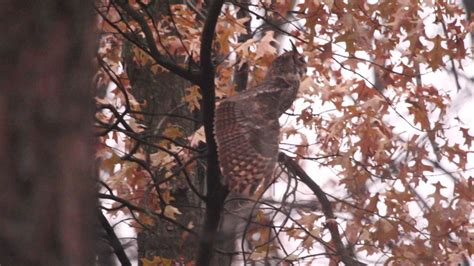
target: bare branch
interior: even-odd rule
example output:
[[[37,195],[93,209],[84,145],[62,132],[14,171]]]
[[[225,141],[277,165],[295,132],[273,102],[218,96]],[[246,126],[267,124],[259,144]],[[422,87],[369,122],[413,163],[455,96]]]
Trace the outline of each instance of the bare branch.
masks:
[[[198,76],[190,70],[185,69],[177,65],[161,55],[157,48],[153,34],[150,28],[142,15],[131,7],[128,3],[129,2],[124,0],[120,0],[115,2],[129,15],[136,21],[138,22],[145,36],[145,39],[149,49],[150,54],[157,63],[179,76],[184,78],[195,84],[199,83],[198,82]]]
[[[125,252],[123,247],[120,241],[114,231],[114,230],[107,220],[105,216],[103,214],[101,210],[98,210],[98,217],[102,226],[106,233],[108,238],[108,240],[116,255],[122,266],[127,266],[131,265],[131,263],[128,257]]]
[[[183,230],[193,235],[197,235],[196,232],[190,229],[186,226],[175,221],[175,220],[168,217],[161,213],[157,213],[147,209],[137,206],[126,200],[122,198],[112,195],[100,193],[98,193],[98,198],[101,199],[106,199],[115,201],[122,204],[126,207],[133,213],[133,211],[141,212],[142,213],[162,219],[163,219],[169,222]]]
[[[224,201],[228,193],[227,189],[219,182],[220,172],[217,154],[217,146],[214,137],[214,123],[213,123],[215,107],[215,86],[214,82],[215,74],[215,69],[212,62],[212,47],[215,30],[224,0],[215,0],[208,3],[208,14],[204,26],[201,39],[200,58],[201,73],[200,78],[200,84],[202,95],[202,103],[203,121],[206,137],[206,141],[208,149],[207,168],[207,173],[206,177],[207,185],[207,196],[205,217],[196,261],[196,265],[210,265],[216,234],[219,223]]]
[[[336,217],[333,212],[331,204],[325,193],[307,174],[295,161],[284,153],[279,153],[279,161],[285,165],[289,170],[299,177],[301,181],[307,185],[313,192],[320,202],[322,209],[327,221],[326,225],[331,235],[332,240],[335,246],[337,251],[337,255],[339,255],[342,262],[343,262],[347,265],[366,265],[358,261],[350,255],[349,251],[345,247],[339,234],[338,225],[336,221]]]

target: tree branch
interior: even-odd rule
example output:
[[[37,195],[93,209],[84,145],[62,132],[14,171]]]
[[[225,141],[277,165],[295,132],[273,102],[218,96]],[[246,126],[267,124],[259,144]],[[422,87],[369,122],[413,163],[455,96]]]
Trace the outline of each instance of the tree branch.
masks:
[[[228,193],[227,189],[219,182],[220,172],[217,154],[217,146],[214,137],[214,126],[215,96],[215,86],[214,82],[215,74],[215,69],[212,62],[212,45],[216,26],[224,1],[222,0],[215,0],[208,3],[208,14],[204,26],[201,39],[200,58],[201,73],[200,78],[200,86],[202,95],[202,99],[201,103],[203,115],[203,121],[205,132],[208,151],[206,180],[207,190],[206,211],[196,261],[196,265],[210,265],[216,234],[222,211],[224,201]]]
[[[340,236],[338,229],[338,225],[336,221],[336,217],[332,209],[331,203],[324,192],[307,174],[292,158],[281,152],[279,155],[279,161],[287,167],[289,171],[290,171],[299,177],[301,181],[309,187],[313,192],[318,199],[321,204],[322,210],[327,222],[326,223],[327,227],[330,232],[332,241],[336,248],[337,253],[340,257],[340,260],[346,265],[366,265],[358,261],[352,257],[350,253],[345,247]]]
[[[203,31],[201,41],[200,55],[201,71],[200,85],[202,96],[203,123],[204,125],[209,156],[208,157],[208,193],[212,193],[219,182],[218,178],[220,173],[217,156],[217,146],[214,137],[214,124],[215,100],[215,86],[214,82],[215,74],[215,69],[212,60],[212,46],[215,29],[218,17],[224,1],[222,0],[214,0],[209,8],[207,20],[206,20]]]
[[[179,223],[173,219],[166,216],[164,214],[155,212],[135,205],[124,199],[116,196],[102,193],[98,193],[98,197],[99,199],[103,199],[112,200],[122,204],[130,210],[130,213],[134,213],[131,211],[135,211],[139,212],[165,220],[176,226],[182,230],[187,232],[194,236],[195,235],[197,235],[197,233],[191,229],[184,225]]]
[[[131,263],[129,259],[124,250],[122,245],[114,231],[114,230],[107,220],[105,216],[103,214],[101,210],[98,210],[98,214],[99,220],[101,224],[107,235],[108,239],[109,242],[122,266],[127,266],[131,265]]]
[[[149,48],[149,53],[157,63],[179,76],[195,84],[199,83],[198,82],[198,75],[189,69],[185,69],[163,57],[157,48],[156,43],[151,30],[143,16],[129,5],[127,0],[117,0],[116,3],[129,15],[136,21],[138,22],[145,36],[146,42]]]

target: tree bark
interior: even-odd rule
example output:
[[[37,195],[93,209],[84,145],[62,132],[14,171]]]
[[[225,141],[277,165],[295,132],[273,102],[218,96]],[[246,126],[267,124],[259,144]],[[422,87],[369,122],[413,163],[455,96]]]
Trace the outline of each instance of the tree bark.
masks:
[[[124,46],[124,59],[129,79],[134,91],[134,95],[139,102],[147,102],[146,106],[142,111],[154,114],[161,114],[180,115],[192,118],[196,118],[182,102],[186,87],[192,86],[190,82],[172,72],[159,72],[155,74],[148,67],[137,64],[134,60],[132,51],[133,45],[127,42]],[[197,245],[196,237],[191,236],[183,240],[183,230],[166,221],[158,220],[151,230],[143,230],[137,234],[138,257],[151,259],[155,256],[169,259],[180,258],[187,262],[193,259]],[[181,187],[174,190],[172,194],[174,199],[173,205],[183,213],[177,217],[177,222],[185,225],[192,224],[199,227],[201,214],[199,208],[201,203],[197,197],[193,195],[187,187]],[[184,119],[166,116],[147,116],[143,123],[147,128],[152,129],[154,134],[160,135],[169,123],[178,124],[185,132],[189,133],[196,130],[194,123]],[[181,0],[167,0],[149,8],[150,13],[155,21],[159,21],[171,15],[171,5],[186,4]],[[194,185],[201,188],[200,180],[204,179],[197,172],[193,175],[198,177]],[[157,152],[156,148],[143,146],[145,151],[149,154]],[[159,181],[166,179],[158,170],[156,174]],[[182,64],[185,58],[177,57],[173,59]],[[159,142],[160,138],[148,138],[150,142]],[[181,250],[186,250],[185,254]]]
[[[0,15],[8,25],[3,29],[0,45],[0,71],[3,75],[0,79],[0,188],[0,265],[93,265],[94,223],[96,205],[93,192],[94,188],[92,120],[92,112],[90,86],[92,74],[93,42],[94,37],[93,27],[94,23],[92,6],[79,0],[12,1],[3,2]]]

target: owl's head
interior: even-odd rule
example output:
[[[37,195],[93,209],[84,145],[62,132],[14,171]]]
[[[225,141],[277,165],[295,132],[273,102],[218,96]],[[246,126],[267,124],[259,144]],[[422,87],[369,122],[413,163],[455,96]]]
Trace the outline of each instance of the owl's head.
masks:
[[[279,76],[286,76],[292,79],[296,78],[299,80],[306,74],[307,70],[307,65],[303,55],[297,51],[295,46],[293,46],[293,50],[284,53],[279,56],[275,59],[270,67],[266,77],[274,76],[272,77]]]

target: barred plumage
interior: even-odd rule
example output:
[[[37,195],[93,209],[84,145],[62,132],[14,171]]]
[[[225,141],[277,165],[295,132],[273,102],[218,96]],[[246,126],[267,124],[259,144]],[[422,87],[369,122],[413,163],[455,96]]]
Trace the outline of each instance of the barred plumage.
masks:
[[[301,78],[306,72],[306,64],[302,56],[295,50],[284,53],[275,59],[262,83],[253,88],[248,89],[240,94],[223,100],[216,108],[215,125],[215,134],[218,150],[219,162],[226,183],[231,191],[244,195],[252,195],[263,181],[270,181],[277,160],[279,127],[278,119],[284,111],[289,108],[296,97]]]

